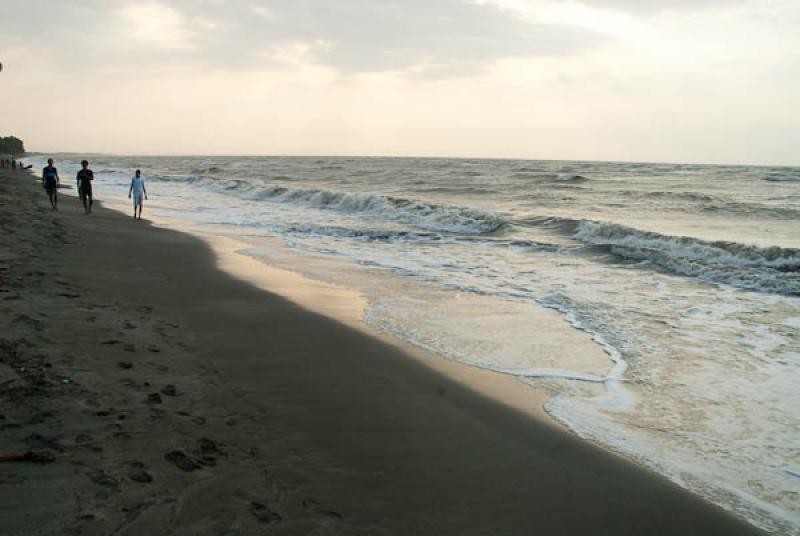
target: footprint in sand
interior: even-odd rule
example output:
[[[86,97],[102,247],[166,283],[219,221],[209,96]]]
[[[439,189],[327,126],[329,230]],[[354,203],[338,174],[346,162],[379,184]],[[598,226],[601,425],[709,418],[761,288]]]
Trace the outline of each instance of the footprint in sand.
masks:
[[[202,468],[202,466],[197,463],[183,452],[178,450],[170,452],[165,455],[165,459],[176,466],[180,469],[186,472],[191,472]]]
[[[271,510],[266,503],[251,502],[250,511],[256,518],[259,522],[264,523],[278,522],[282,520],[282,517],[278,513]]]
[[[76,435],[75,440],[75,444],[78,445],[85,445],[94,442],[93,436],[83,433]]]
[[[87,477],[98,485],[109,488],[113,489],[117,489],[119,486],[119,481],[106,473],[101,469],[98,469],[87,472]]]
[[[151,475],[146,471],[143,463],[139,462],[132,462],[129,468],[128,473],[128,478],[135,482],[144,483],[150,483],[153,479]]]
[[[24,314],[16,317],[12,323],[15,324],[22,324],[31,327],[36,331],[42,331],[43,327],[42,323],[38,320],[30,317]]]
[[[64,452],[66,449],[55,437],[47,438],[37,433],[32,433],[24,439],[31,449],[40,449],[44,448],[53,450],[59,452]]]
[[[335,519],[342,519],[342,515],[338,512],[330,510],[324,509],[319,502],[312,498],[306,498],[301,502],[304,508],[324,517]]]
[[[202,438],[198,440],[197,439],[196,448],[194,452],[198,457],[201,464],[209,466],[216,466],[217,458],[221,455],[226,455],[221,449],[216,441],[206,438]]]

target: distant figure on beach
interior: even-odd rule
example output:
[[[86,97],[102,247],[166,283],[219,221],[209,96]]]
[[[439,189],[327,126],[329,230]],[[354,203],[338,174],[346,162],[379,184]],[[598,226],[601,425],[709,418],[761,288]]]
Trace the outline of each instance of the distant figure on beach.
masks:
[[[57,170],[53,165],[54,161],[51,157],[48,161],[48,166],[43,169],[42,177],[43,185],[47,193],[53,209],[57,211],[58,202],[57,189],[60,184],[60,178]]]
[[[93,172],[88,167],[89,162],[86,160],[81,161],[82,169],[78,171],[76,177],[79,195],[84,207],[85,214],[90,214],[91,212],[93,200],[92,195],[92,190]]]
[[[17,168],[17,164],[15,159],[13,157],[11,161],[11,166],[13,170],[16,170]]]
[[[141,175],[141,171],[137,169],[130,185],[128,198],[130,199],[133,193],[134,214],[134,218],[137,219],[137,207],[138,209],[138,219],[141,219],[141,215],[143,204],[143,200],[147,199],[144,179]]]

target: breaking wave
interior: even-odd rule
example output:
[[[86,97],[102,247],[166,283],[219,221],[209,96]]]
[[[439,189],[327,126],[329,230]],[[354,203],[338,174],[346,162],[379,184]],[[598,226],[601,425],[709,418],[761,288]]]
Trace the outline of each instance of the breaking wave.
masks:
[[[191,177],[183,180],[188,183],[248,199],[291,204],[351,214],[358,214],[401,223],[432,231],[468,234],[487,234],[497,232],[510,223],[497,214],[469,207],[438,204],[370,193],[353,193],[314,188],[291,188],[274,185],[260,185],[241,180],[219,180]]]
[[[624,258],[649,262],[669,271],[711,282],[722,283],[742,288],[780,294],[800,295],[800,250],[776,247],[763,247],[724,241],[711,242],[689,237],[663,235],[612,223],[568,220],[560,224],[576,228],[573,238],[582,243],[597,246],[607,246],[611,252]]]

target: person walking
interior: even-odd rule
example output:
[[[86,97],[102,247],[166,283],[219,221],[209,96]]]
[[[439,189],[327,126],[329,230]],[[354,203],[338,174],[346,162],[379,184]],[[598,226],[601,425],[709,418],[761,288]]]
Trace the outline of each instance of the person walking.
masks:
[[[48,158],[48,166],[43,169],[42,177],[43,185],[48,195],[53,210],[58,210],[58,199],[57,190],[60,184],[60,178],[57,169],[53,165],[54,162],[52,158]]]
[[[141,175],[141,170],[137,169],[134,176],[131,181],[128,197],[130,199],[133,193],[134,217],[137,220],[137,207],[138,209],[138,219],[141,219],[141,216],[143,204],[143,200],[148,200],[147,196],[144,179]]]
[[[93,199],[92,194],[92,190],[93,172],[88,167],[89,162],[86,160],[81,161],[82,169],[78,171],[76,177],[79,194],[81,200],[86,214],[90,214],[92,210]]]

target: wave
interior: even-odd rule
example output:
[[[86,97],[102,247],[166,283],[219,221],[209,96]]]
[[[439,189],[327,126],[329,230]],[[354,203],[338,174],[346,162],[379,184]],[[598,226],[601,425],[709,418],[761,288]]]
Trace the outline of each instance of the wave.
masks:
[[[554,177],[551,180],[555,182],[578,183],[583,183],[589,181],[588,178],[581,175],[571,175],[559,174]]]
[[[800,182],[800,174],[796,174],[784,173],[779,174],[770,174],[764,179],[772,182]]]
[[[487,234],[496,232],[507,226],[509,222],[497,214],[469,207],[438,204],[370,193],[353,193],[314,188],[292,188],[274,185],[260,185],[249,181],[233,179],[219,180],[195,177],[189,177],[182,180],[188,183],[248,199],[291,204],[351,214],[357,214],[401,223],[432,231],[468,234]]]
[[[733,201],[703,193],[695,192],[646,191],[625,190],[620,192],[623,197],[647,200],[685,202],[684,206],[676,205],[672,208],[692,212],[699,210],[711,212],[751,215],[760,217],[789,219],[800,218],[800,211],[791,208],[760,203]],[[777,200],[787,202],[787,198]]]
[[[711,195],[695,192],[654,191],[625,190],[618,193],[623,197],[636,198],[651,198],[659,200],[676,200],[692,202],[707,203],[719,202],[720,200]]]
[[[611,252],[624,258],[649,262],[671,272],[710,282],[727,284],[741,288],[788,295],[800,295],[800,250],[780,247],[763,247],[724,241],[710,242],[691,237],[662,235],[658,233],[639,230],[619,224],[581,220],[567,220],[560,225],[575,228],[573,238],[584,244],[608,247]]]
[[[527,168],[521,168],[516,170],[511,174],[511,178],[520,179],[528,179],[546,183],[557,184],[580,184],[590,181],[590,179],[584,176],[575,174],[567,174],[559,173],[555,174],[551,173],[527,170]]]
[[[385,230],[355,229],[345,227],[328,225],[324,226],[298,225],[289,225],[282,232],[304,235],[315,235],[338,238],[357,239],[367,241],[388,242],[396,240],[430,241],[434,242],[444,240],[443,236],[439,234],[427,232],[420,232]]]

